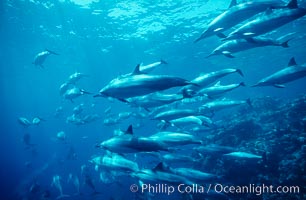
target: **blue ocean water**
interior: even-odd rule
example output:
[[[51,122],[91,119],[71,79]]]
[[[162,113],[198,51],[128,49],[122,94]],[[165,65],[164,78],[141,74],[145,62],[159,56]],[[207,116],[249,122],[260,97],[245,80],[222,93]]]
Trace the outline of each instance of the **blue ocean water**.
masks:
[[[268,111],[271,115],[268,121],[256,121],[256,125],[263,126],[269,124],[277,130],[280,120],[270,113],[284,112],[279,107],[287,106],[290,119],[296,117],[302,125],[290,131],[297,131],[296,141],[291,139],[292,149],[279,156],[269,154],[272,162],[278,163],[276,169],[280,169],[281,164],[288,161],[287,157],[292,156],[292,162],[301,162],[297,154],[298,150],[305,146],[305,102],[296,113],[290,115],[290,105],[294,106],[294,100],[303,97],[306,92],[306,78],[287,83],[285,88],[267,87],[249,87],[261,79],[287,66],[293,56],[298,64],[306,64],[306,18],[302,17],[266,35],[275,39],[288,34],[289,48],[271,46],[239,52],[232,59],[221,55],[205,58],[214,49],[222,43],[218,37],[212,36],[194,44],[194,40],[199,37],[206,24],[227,9],[231,1],[215,0],[150,1],[130,0],[126,1],[68,0],[45,1],[31,0],[5,0],[0,2],[0,22],[1,45],[0,49],[1,113],[1,199],[56,199],[60,191],[51,185],[54,175],[62,176],[61,181],[64,193],[71,195],[70,199],[156,199],[160,198],[171,199],[186,198],[176,194],[171,196],[155,194],[151,196],[139,197],[130,191],[130,184],[138,184],[138,180],[127,175],[121,176],[111,183],[103,183],[90,160],[93,155],[103,155],[105,151],[95,147],[97,143],[112,137],[114,130],[120,129],[124,130],[132,123],[135,127],[135,135],[148,136],[158,132],[157,123],[147,118],[142,120],[132,117],[110,126],[104,125],[103,120],[107,118],[105,111],[110,107],[113,115],[121,112],[146,113],[120,101],[91,97],[115,77],[132,72],[138,63],[150,64],[163,59],[169,64],[157,68],[153,73],[172,75],[191,80],[200,74],[228,68],[237,68],[243,71],[244,77],[235,74],[222,78],[221,84],[245,82],[247,86],[232,91],[224,96],[229,99],[259,101],[259,105],[265,105],[266,101],[277,108]],[[280,135],[270,138],[268,133],[263,131],[252,137],[248,137],[240,143],[231,141],[236,137],[240,138],[239,132],[235,137],[215,137],[215,142],[222,145],[233,146],[250,153],[256,153],[253,143],[258,143],[257,150],[267,151],[269,144],[277,145]],[[78,87],[85,89],[93,95],[84,95],[72,101],[63,99],[59,94],[59,88],[75,71],[89,75],[78,82]],[[293,185],[300,182],[301,192],[290,199],[305,199],[305,185],[296,178],[288,179],[288,182],[280,180],[282,170],[266,175],[261,168],[255,168],[248,184],[260,184],[258,176],[267,176],[267,183]],[[233,124],[238,124],[244,118],[253,120],[249,112],[237,108],[214,115],[213,120],[219,121],[226,127],[231,119]],[[82,103],[86,114],[97,114],[100,118],[94,122],[81,125],[66,122],[67,117],[72,115],[74,107]],[[207,170],[221,175],[229,173],[239,173],[230,168],[224,168],[227,162],[220,159],[223,164],[202,162],[198,169]],[[50,55],[46,60],[43,68],[32,64],[35,55],[49,48],[60,55]],[[136,157],[128,154],[127,158],[137,161],[140,167],[151,168],[159,163],[146,157]],[[31,120],[35,117],[40,117],[45,120],[36,126],[24,127],[18,123],[18,117],[25,117]],[[97,191],[102,194],[92,195],[92,188],[86,184],[80,168],[86,166]],[[70,174],[79,176],[82,196],[71,196],[76,192],[73,184],[66,182]],[[305,165],[289,172],[288,177],[304,176]],[[28,148],[24,143],[24,134],[29,134],[33,147]],[[63,130],[67,136],[66,142],[59,141],[56,134]],[[234,177],[223,182],[232,184],[247,183]],[[261,116],[267,114],[269,106],[262,106],[257,114]],[[241,196],[229,195],[233,199],[260,198],[257,196]],[[207,144],[213,141],[205,134],[198,134]],[[36,182],[39,186],[39,191],[30,193],[30,188]],[[253,123],[246,128],[244,134],[250,134]],[[297,1],[300,7],[306,8],[306,1]],[[292,124],[288,120],[281,123],[284,127]],[[217,135],[217,130],[210,130],[208,135]],[[277,149],[287,148],[281,141]],[[56,116],[56,110],[60,107],[64,110]],[[278,198],[266,195],[260,199]],[[50,192],[50,196],[43,197],[46,191]],[[186,151],[191,153],[191,149],[186,147]],[[261,142],[268,146],[260,147]],[[192,104],[189,108],[198,108]],[[221,197],[209,197],[217,200]]]

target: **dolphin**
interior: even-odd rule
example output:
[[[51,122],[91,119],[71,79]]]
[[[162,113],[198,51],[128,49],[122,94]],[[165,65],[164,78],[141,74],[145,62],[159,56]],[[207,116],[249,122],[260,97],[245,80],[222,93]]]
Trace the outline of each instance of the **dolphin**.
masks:
[[[79,179],[77,175],[73,175],[70,173],[68,177],[67,183],[73,182],[72,183],[76,190],[76,195],[81,195],[82,193],[80,191],[80,183]]]
[[[214,174],[208,173],[198,170],[190,168],[173,168],[173,172],[177,175],[179,175],[188,179],[196,183],[201,183],[209,181],[215,181],[220,179],[220,177]]]
[[[67,82],[69,84],[74,84],[82,78],[84,77],[88,77],[88,75],[78,72],[74,72],[76,73],[70,75]]]
[[[70,100],[72,102],[74,101],[72,100],[80,96],[87,94],[91,94],[91,93],[77,87],[74,87],[69,89],[64,93],[63,97],[66,99]]]
[[[19,116],[18,121],[21,125],[25,127],[28,127],[33,124],[26,118],[24,117],[20,117]]]
[[[289,62],[287,67],[281,70],[276,72],[269,76],[261,80],[256,84],[251,87],[266,86],[273,86],[278,88],[282,88],[286,87],[282,84],[286,83],[302,78],[306,76],[306,64],[302,65],[298,65],[295,60],[294,57],[292,57]]]
[[[159,141],[150,138],[142,137],[137,137],[133,135],[133,129],[131,124],[123,135],[116,136],[104,141],[100,144],[96,145],[96,147],[101,147],[112,152],[121,154],[126,153],[148,152],[163,151],[169,151],[169,148]]]
[[[180,128],[191,125],[203,125],[203,121],[199,117],[195,116],[185,116],[187,117],[183,117],[171,120],[168,122],[173,126],[175,126]]]
[[[111,170],[126,172],[131,172],[140,170],[137,163],[127,159],[122,156],[118,154],[112,153],[108,153],[108,154],[102,157],[103,156],[96,156],[90,160],[90,162],[96,165],[103,167],[104,169]]]
[[[44,68],[43,63],[44,63],[46,58],[50,55],[52,54],[55,55],[59,55],[59,54],[54,52],[47,49],[45,51],[41,52],[36,55],[32,64],[34,64],[36,66],[41,66],[39,67]]]
[[[197,112],[196,110],[190,109],[172,109],[170,110],[164,111],[157,114],[151,119],[156,120],[161,120],[168,121],[176,119],[183,117],[195,115]]]
[[[238,84],[220,85],[220,81],[213,86],[201,89],[201,90],[196,93],[197,97],[199,95],[205,95],[209,97],[210,98],[214,97],[218,96],[217,97],[225,93],[235,89],[241,86],[246,86],[244,82],[242,82]]]
[[[57,188],[59,190],[60,194],[56,199],[62,199],[60,198],[71,197],[68,195],[63,194],[61,183],[61,177],[59,175],[55,175],[54,177],[53,175],[53,178],[51,186],[55,186],[55,188]]]
[[[147,95],[134,97],[126,99],[129,104],[134,105],[148,109],[150,108],[162,106],[168,104],[181,100],[185,98],[185,95],[183,94],[164,94],[157,92],[156,93],[152,93]]]
[[[215,111],[224,109],[233,107],[244,104],[247,104],[251,106],[251,102],[250,99],[244,100],[235,100],[221,99],[223,100],[218,100],[206,103],[199,108],[200,112],[202,112],[202,113],[206,111],[214,112]]]
[[[235,151],[236,149],[233,147],[227,146],[223,146],[215,144],[209,144],[211,145],[202,146],[198,146],[193,148],[193,150],[199,153],[207,155],[207,154],[211,155],[218,155],[230,153]]]
[[[186,133],[174,132],[159,132],[155,134],[149,137],[149,138],[163,143],[169,146],[187,145],[190,144],[202,144],[202,141],[198,139],[194,136]]]
[[[243,77],[244,76],[241,70],[240,69],[229,68],[225,69],[207,73],[203,73],[201,74],[197,77],[190,81],[196,85],[188,85],[183,87],[180,91],[180,93],[183,93],[189,90],[195,91],[200,90],[200,89],[213,83],[219,79],[223,77],[233,73],[237,73],[241,76]],[[197,85],[197,87],[194,86]]]
[[[167,62],[162,59],[160,61],[156,62],[146,65],[140,65],[140,68],[139,69],[141,73],[148,73],[154,70],[157,66],[169,64]]]
[[[218,16],[208,24],[206,28],[198,39],[197,39],[193,42],[195,43],[203,39],[213,35],[218,35],[222,37],[224,37],[223,36],[222,32],[227,30],[240,23],[241,22],[246,20],[259,13],[264,11],[269,8],[273,8],[284,7],[283,2],[281,1],[272,0],[262,1],[251,1],[239,4],[236,3],[236,0],[232,0],[230,7],[230,8]]]
[[[250,21],[238,28],[232,32],[225,38],[223,40],[241,39],[245,38],[249,38],[264,34],[274,30],[282,26],[306,15],[306,9],[302,8],[298,8],[297,4],[297,0],[293,0],[289,3],[290,7],[286,9],[281,9],[273,10],[269,9],[261,16],[255,19]]]
[[[187,164],[196,163],[200,161],[200,159],[196,159],[192,157],[194,156],[188,155],[189,156],[180,154],[172,153],[168,153],[170,154],[166,154],[162,155],[160,159],[164,162],[167,163],[176,164],[174,163],[181,164]]]
[[[139,172],[134,172],[130,174],[133,177],[137,178],[141,180],[151,181],[155,182],[160,183],[181,184],[186,184],[191,185],[194,183],[190,181],[187,178],[174,174],[170,167],[165,164],[166,163],[160,162],[155,168],[151,169],[144,169],[137,171]]]
[[[212,53],[205,58],[207,58],[216,55],[223,55],[229,58],[233,58],[236,57],[232,54],[234,53],[243,51],[254,48],[268,46],[280,46],[285,48],[289,48],[288,42],[291,40],[289,39],[283,42],[281,42],[278,40],[274,40],[269,38],[259,37],[256,37],[252,38],[240,39],[232,40],[228,41],[222,44],[215,49],[214,49]]]
[[[135,69],[134,74],[130,76],[122,76],[118,78],[114,79],[103,88],[100,90],[99,94],[94,96],[95,97],[101,96],[104,97],[112,97],[122,101],[128,102],[124,99],[132,97],[145,95],[151,93],[168,89],[174,87],[189,85],[189,84],[194,84],[184,79],[172,76],[164,75],[152,75],[142,74],[139,70],[139,65],[137,65]]]
[[[230,153],[225,154],[223,155],[229,158],[244,159],[261,159],[264,157],[257,155],[253,154],[244,152],[232,152]]]
[[[89,174],[85,174],[85,179],[84,183],[93,190],[92,196],[93,195],[97,195],[101,193],[97,191],[92,179]]]

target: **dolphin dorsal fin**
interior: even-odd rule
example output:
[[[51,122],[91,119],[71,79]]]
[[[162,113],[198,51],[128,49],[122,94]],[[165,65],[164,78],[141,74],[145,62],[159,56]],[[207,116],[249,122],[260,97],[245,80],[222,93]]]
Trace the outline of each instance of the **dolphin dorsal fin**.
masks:
[[[130,125],[125,132],[125,134],[128,134],[133,135],[133,129],[132,125]]]
[[[166,171],[164,170],[168,167],[162,162],[160,162],[157,166],[153,168],[153,171]]]
[[[138,64],[135,68],[132,74],[134,75],[141,74],[140,70],[139,67],[140,69],[140,64]]]
[[[286,7],[290,9],[294,9],[298,8],[297,1],[298,0],[291,0],[287,5]]]
[[[292,57],[289,62],[288,65],[288,67],[297,65],[297,64],[294,57]]]
[[[219,80],[214,86],[220,86],[221,85]]]
[[[230,8],[237,5],[237,0],[232,0],[229,6],[229,8]]]

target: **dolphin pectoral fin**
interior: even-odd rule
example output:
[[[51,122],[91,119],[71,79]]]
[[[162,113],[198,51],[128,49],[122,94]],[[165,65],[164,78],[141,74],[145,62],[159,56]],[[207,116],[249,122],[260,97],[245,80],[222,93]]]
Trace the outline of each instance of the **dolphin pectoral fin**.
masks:
[[[41,64],[39,64],[40,67],[44,69],[44,66]]]
[[[242,36],[251,36],[256,34],[252,32],[247,32],[242,34],[244,35]]]
[[[236,57],[232,55],[231,52],[227,51],[223,51],[222,54],[227,57],[230,58],[234,58]]]
[[[241,69],[236,69],[236,72],[240,74],[240,76],[244,77],[244,75]]]
[[[292,57],[289,62],[288,65],[288,67],[294,66],[298,65],[297,64],[294,57]]]
[[[118,98],[119,101],[126,103],[131,103],[125,99],[121,98]]]
[[[252,38],[245,38],[246,41],[250,43],[258,43]]]
[[[227,38],[227,37],[224,33],[220,32],[217,32],[216,35],[220,38],[225,39],[223,38]]]
[[[280,84],[274,84],[273,86],[277,88],[285,88],[285,86]]]

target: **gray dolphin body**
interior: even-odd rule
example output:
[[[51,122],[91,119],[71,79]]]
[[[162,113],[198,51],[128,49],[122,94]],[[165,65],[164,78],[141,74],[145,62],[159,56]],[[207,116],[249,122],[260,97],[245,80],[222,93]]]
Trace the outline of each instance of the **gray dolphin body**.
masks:
[[[49,50],[45,50],[45,51],[38,53],[35,57],[33,63],[36,66],[41,66],[39,67],[44,68],[43,63],[44,63],[46,58],[50,55],[52,54],[55,55],[60,55],[54,52]]]
[[[177,175],[182,176],[196,183],[201,183],[209,181],[215,181],[219,179],[219,178],[217,175],[209,173],[203,172],[202,171],[190,168],[173,168],[173,172]]]
[[[206,56],[209,57],[215,55],[223,55],[230,58],[234,58],[233,53],[244,51],[250,49],[261,47],[270,46],[281,46],[285,48],[289,47],[288,42],[289,40],[282,42],[268,38],[260,37],[256,37],[258,38],[251,38],[243,39],[231,40],[224,43],[219,46],[215,49],[213,51],[210,55]]]
[[[214,97],[219,96],[225,93],[235,89],[241,86],[245,86],[246,85],[242,82],[238,84],[220,85],[220,82],[219,82],[213,86],[201,89],[202,90],[198,91],[196,95],[207,95],[209,97]]]
[[[154,70],[157,66],[169,64],[167,62],[161,59],[160,61],[156,62],[146,65],[140,65],[140,69],[139,67],[140,72],[144,73],[148,73]]]
[[[194,136],[186,133],[174,132],[159,132],[155,134],[149,137],[149,138],[163,143],[167,145],[168,146],[175,146],[193,144],[202,144],[202,141],[198,139]]]
[[[238,73],[242,76],[244,75],[240,69],[228,68],[227,69],[223,69],[218,71],[211,72],[203,74],[200,75],[191,81],[193,83],[199,86],[191,85],[184,86],[181,90],[181,92],[188,90],[192,90],[196,91],[202,88],[203,87],[208,86],[208,85],[213,83],[217,80],[223,77],[233,73]]]
[[[96,165],[100,166],[105,169],[113,171],[111,170],[113,170],[125,172],[130,172],[137,171],[139,170],[138,165],[137,163],[127,159],[120,155],[116,154],[109,154],[102,157],[103,156],[96,156],[92,159],[89,161]]]
[[[158,141],[149,138],[143,137],[139,137],[133,136],[133,130],[131,125],[127,130],[124,135],[116,136],[107,140],[102,142],[101,144],[97,145],[97,147],[101,147],[106,149],[112,152],[121,154],[124,153],[128,153],[147,152],[164,151],[168,151],[168,148],[162,143]]]
[[[137,97],[129,98],[127,100],[130,104],[138,106],[145,108],[150,108],[157,107],[172,103],[176,101],[182,100],[185,97],[181,94],[164,94],[160,93],[156,92],[158,93],[154,93],[142,96]]]
[[[69,84],[74,84],[82,78],[84,77],[88,77],[88,75],[78,72],[74,72],[76,73],[70,75],[67,82]]]
[[[135,172],[131,173],[131,176],[137,178],[141,180],[144,180],[156,182],[160,183],[160,182],[164,183],[177,184],[186,184],[191,185],[194,183],[182,176],[174,174],[174,173],[170,167],[161,162],[155,168],[151,169],[143,169],[137,172]]]
[[[92,94],[88,92],[83,89],[77,88],[78,87],[74,87],[69,89],[64,93],[63,97],[66,99],[73,101],[73,99],[74,99],[85,94]]]
[[[287,83],[301,78],[302,78],[306,76],[306,64],[302,65],[297,65],[295,59],[293,58],[292,57],[288,64],[288,67],[276,72],[269,76],[261,80],[256,84],[251,87],[266,86],[273,86],[279,88],[284,88],[285,86],[281,84]]]
[[[229,34],[224,40],[228,40],[245,38],[249,38],[264,34],[274,30],[282,26],[306,15],[306,9],[302,8],[298,8],[296,4],[293,4],[292,8],[272,10],[267,10],[270,12],[267,12],[260,17],[257,18],[243,25]]]
[[[248,2],[236,5],[236,1],[235,0],[231,2],[231,7],[217,17],[207,25],[207,27],[198,39],[193,42],[197,42],[207,37],[217,34],[221,33],[226,30],[238,24],[243,21],[244,21],[257,14],[264,11],[268,8],[284,7],[282,6],[284,6],[282,1],[271,0],[267,1],[260,1]]]
[[[197,112],[196,110],[188,109],[171,109],[173,110],[169,110],[161,112],[157,114],[152,118],[155,120],[163,120],[168,121],[179,118],[193,115],[197,114]]]
[[[245,100],[230,100],[225,99],[221,100],[218,100],[206,103],[207,104],[202,105],[199,109],[201,112],[210,111],[216,111],[228,108],[234,107],[239,105],[246,104],[251,105],[250,101],[249,99]]]
[[[139,74],[135,74],[137,75],[126,76],[114,79],[108,84],[100,90],[100,94],[94,97],[101,96],[112,97],[121,100],[132,97],[145,95],[151,93],[168,89],[173,87],[184,86],[192,83],[184,79],[172,76],[164,75],[155,75]]]

